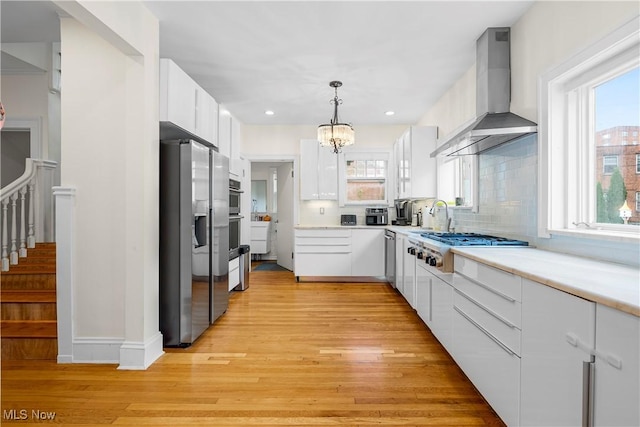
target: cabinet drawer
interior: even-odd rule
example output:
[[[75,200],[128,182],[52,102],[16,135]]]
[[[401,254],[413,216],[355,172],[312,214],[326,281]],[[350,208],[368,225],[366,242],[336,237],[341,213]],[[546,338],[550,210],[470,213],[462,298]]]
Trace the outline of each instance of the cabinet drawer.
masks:
[[[453,284],[454,288],[478,304],[519,329],[521,329],[521,302],[514,299],[507,295],[498,292],[491,286],[476,282],[455,272],[453,278]]]
[[[507,297],[515,300],[521,302],[522,300],[521,278],[520,277],[475,261],[456,254],[454,257],[454,264],[456,272],[472,280],[483,284],[492,289],[497,293],[502,294]]]
[[[454,307],[462,312],[487,332],[519,356],[521,353],[521,331],[516,326],[494,314],[486,310],[457,290],[454,293]]]
[[[303,229],[301,230],[295,230],[295,238],[301,237],[305,238],[307,237],[316,238],[314,237],[325,238],[337,237],[340,238],[351,238],[351,229]]]
[[[519,398],[520,388],[520,358],[504,349],[474,325],[457,310],[454,310],[453,331],[454,342],[452,354],[461,368],[491,406],[505,423],[510,426],[519,425],[520,402]]]
[[[334,244],[320,245],[308,245],[300,244],[296,243],[295,249],[295,253],[298,254],[351,254],[351,246],[349,242],[339,245]]]
[[[351,254],[336,254],[332,253],[318,254],[296,253],[295,264],[295,276],[351,276]]]

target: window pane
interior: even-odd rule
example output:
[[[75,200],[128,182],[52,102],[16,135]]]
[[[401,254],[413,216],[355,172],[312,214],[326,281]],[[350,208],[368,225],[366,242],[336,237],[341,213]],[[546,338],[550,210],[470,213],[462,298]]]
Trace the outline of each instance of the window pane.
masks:
[[[385,201],[385,183],[381,180],[359,180],[349,181],[348,179],[346,191],[347,201]]]
[[[346,173],[347,177],[355,177],[356,175],[356,166],[355,161],[348,161],[350,160],[346,161]]]
[[[626,200],[631,212],[628,224],[640,224],[640,215],[637,209],[636,195],[640,190],[640,168],[639,163],[640,146],[638,140],[638,132],[640,128],[640,69],[636,68],[594,87],[595,103],[595,137],[596,221],[600,223],[623,223],[620,211]]]

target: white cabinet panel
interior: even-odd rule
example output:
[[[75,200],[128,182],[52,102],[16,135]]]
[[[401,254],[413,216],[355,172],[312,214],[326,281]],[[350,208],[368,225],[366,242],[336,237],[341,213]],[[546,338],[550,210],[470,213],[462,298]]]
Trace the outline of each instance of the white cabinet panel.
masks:
[[[229,280],[228,287],[229,291],[236,287],[240,282],[239,259],[240,258],[236,258],[229,261]]]
[[[384,229],[351,229],[351,239],[352,257],[351,255],[352,269],[351,274],[354,276],[367,276],[380,277],[385,275],[385,248]]]
[[[594,426],[640,426],[640,318],[602,305],[597,303],[596,314],[596,350],[598,355],[595,362],[595,391]]]
[[[425,269],[418,265],[416,268],[416,310],[419,316],[430,328],[433,333],[432,324],[432,283],[435,277]]]
[[[160,61],[160,111],[159,120],[162,122],[170,122],[191,133],[195,133],[196,98],[197,86],[195,82],[180,68],[172,61],[163,57]]]
[[[337,200],[338,194],[338,186],[337,155],[325,147],[321,147],[317,140],[300,140],[300,194],[301,200]]]
[[[202,138],[216,145],[217,145],[218,106],[214,98],[209,95],[205,90],[198,86],[197,85],[195,103],[196,107],[195,120],[195,133]]]
[[[394,148],[398,198],[417,198],[436,197],[436,159],[430,157],[430,153],[436,149],[437,127],[431,126],[412,126],[397,140]]]
[[[490,336],[473,324],[471,320],[459,311],[456,306],[454,314],[453,354],[461,368],[500,417],[509,426],[517,426],[519,422],[520,361],[518,356],[506,350]]]
[[[590,356],[587,351],[571,344],[567,341],[568,336],[576,337],[584,347],[593,348],[595,336],[594,332],[595,304],[544,285],[523,279],[522,329],[521,412],[521,426],[579,426],[582,422],[583,361],[590,362]]]
[[[250,233],[251,231],[250,249],[252,254],[265,254],[271,251],[271,238],[270,234],[271,226],[271,222],[267,221],[251,221],[251,226]]]
[[[454,299],[453,288],[449,284],[434,276],[431,282],[432,297],[431,314],[431,330],[445,348],[451,348],[453,337],[453,309]]]
[[[403,292],[404,274],[404,256],[406,236],[401,233],[396,233],[396,257],[395,262],[396,270],[395,274],[396,280],[396,289],[401,293]]]
[[[403,275],[403,285],[401,292],[404,297],[410,305],[411,307],[415,309],[415,301],[416,279],[415,275],[416,271],[416,267],[415,246],[406,239],[404,243],[404,251],[403,258],[404,256]]]
[[[218,134],[218,143],[219,153],[231,159],[231,116],[227,110],[221,107],[220,107],[218,111],[218,124],[217,128]]]
[[[351,252],[337,253],[333,251],[329,253],[297,253],[295,261],[295,276],[351,276]]]

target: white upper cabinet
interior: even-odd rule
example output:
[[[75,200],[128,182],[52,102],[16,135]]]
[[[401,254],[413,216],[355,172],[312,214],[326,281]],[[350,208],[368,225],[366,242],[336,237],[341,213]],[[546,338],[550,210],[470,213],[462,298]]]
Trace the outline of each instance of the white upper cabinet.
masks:
[[[195,119],[196,91],[197,85],[188,75],[171,60],[162,58],[160,61],[160,122],[170,122],[191,133],[195,133]]]
[[[300,140],[300,196],[301,200],[337,200],[338,196],[338,179],[337,162],[338,156],[334,153],[329,148],[321,147],[318,140]]]
[[[218,113],[218,146],[220,154],[228,157],[230,174],[239,177],[243,177],[243,168],[240,154],[241,136],[241,125],[239,121],[222,106]]]
[[[430,153],[436,149],[437,127],[433,126],[411,126],[396,142],[394,149],[396,160],[396,176],[397,198],[421,198],[436,197],[436,164],[435,159],[430,157]]]
[[[195,126],[195,133],[206,140],[217,146],[218,105],[213,97],[210,96],[205,90],[198,86],[196,87],[196,103]]]
[[[160,109],[159,120],[161,124],[161,138],[166,139],[186,137],[216,145],[218,106],[214,98],[203,89],[188,75],[170,59],[162,58],[160,62]]]

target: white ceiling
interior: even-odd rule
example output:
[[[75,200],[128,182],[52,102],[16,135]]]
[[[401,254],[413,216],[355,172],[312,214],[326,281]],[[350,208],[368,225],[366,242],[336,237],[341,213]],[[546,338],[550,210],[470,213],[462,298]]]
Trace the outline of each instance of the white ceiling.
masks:
[[[475,61],[475,41],[487,27],[512,26],[534,1],[199,1],[161,1],[143,1],[160,21],[160,56],[171,58],[241,121],[246,124],[315,125],[328,121],[332,114],[330,80],[340,80],[344,83],[337,93],[344,101],[339,111],[341,120],[357,125],[415,123]],[[59,31],[55,9],[49,2],[13,2],[1,1],[1,42],[52,41]],[[264,110],[274,110],[275,116],[265,116]],[[385,116],[387,110],[395,111],[395,116]]]

